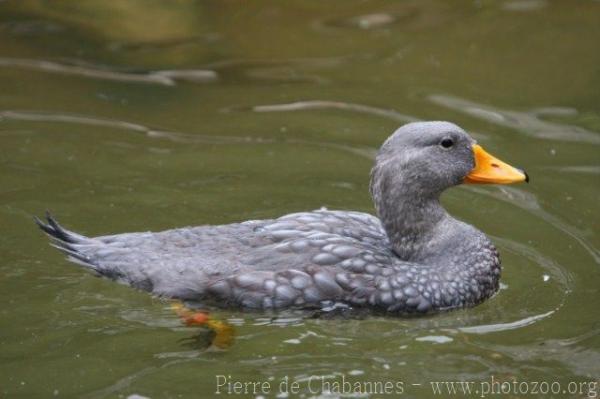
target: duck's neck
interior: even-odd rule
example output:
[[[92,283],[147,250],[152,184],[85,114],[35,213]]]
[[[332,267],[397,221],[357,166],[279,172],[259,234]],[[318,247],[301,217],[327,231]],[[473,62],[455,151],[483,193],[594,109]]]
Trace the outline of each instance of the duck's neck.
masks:
[[[386,231],[394,252],[403,260],[416,260],[426,255],[429,246],[436,241],[436,236],[441,224],[447,221],[451,218],[439,202],[439,193],[431,193],[410,182],[399,183],[398,176],[394,176],[394,185],[388,184],[384,176],[374,176],[371,187],[372,195],[377,213]]]

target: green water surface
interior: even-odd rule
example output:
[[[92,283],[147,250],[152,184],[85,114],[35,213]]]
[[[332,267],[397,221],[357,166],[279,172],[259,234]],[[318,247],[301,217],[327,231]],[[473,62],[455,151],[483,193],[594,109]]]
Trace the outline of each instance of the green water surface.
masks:
[[[218,397],[396,397],[400,394],[324,392],[320,382],[401,382],[403,397],[432,398],[431,381],[543,382],[561,384],[554,397],[598,397],[600,388],[574,391],[574,384],[598,383],[600,370],[600,1],[505,1],[216,1],[102,0],[68,1],[0,0],[0,395],[4,397],[167,398],[214,397],[221,374],[235,381],[269,382],[270,392],[223,393]],[[64,225],[89,236],[130,231],[151,231],[196,224],[221,224],[323,207],[373,212],[367,183],[375,149],[400,125],[412,120],[448,120],[463,126],[490,152],[529,171],[530,185],[460,187],[448,191],[442,200],[453,214],[487,233],[497,245],[503,260],[502,290],[495,297],[476,308],[413,319],[375,316],[352,318],[309,318],[297,313],[253,314],[224,309],[214,314],[236,327],[235,344],[224,350],[210,345],[210,334],[202,328],[184,326],[165,301],[94,276],[63,259],[31,221],[49,208]],[[296,395],[279,389],[285,379],[301,387]],[[524,397],[515,392],[495,397]]]

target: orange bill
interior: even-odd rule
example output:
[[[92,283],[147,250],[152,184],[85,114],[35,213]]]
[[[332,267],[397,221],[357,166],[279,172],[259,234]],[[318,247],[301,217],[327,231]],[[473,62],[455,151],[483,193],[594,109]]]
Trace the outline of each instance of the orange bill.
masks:
[[[465,177],[464,182],[470,184],[506,184],[525,181],[529,181],[528,175],[522,170],[514,167],[496,158],[488,153],[479,145],[475,144],[473,150],[475,161],[475,168]]]

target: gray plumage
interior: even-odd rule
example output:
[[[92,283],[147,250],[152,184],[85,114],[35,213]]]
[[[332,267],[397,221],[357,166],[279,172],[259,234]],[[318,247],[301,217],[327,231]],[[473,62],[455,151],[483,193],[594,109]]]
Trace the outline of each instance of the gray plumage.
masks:
[[[157,295],[214,304],[257,309],[278,309],[290,307],[319,307],[325,302],[341,302],[354,307],[367,307],[400,314],[430,312],[478,304],[497,291],[501,273],[498,252],[484,234],[472,227],[451,217],[440,205],[439,196],[445,189],[461,183],[474,166],[472,146],[474,142],[460,127],[447,122],[422,122],[403,125],[382,145],[371,173],[371,191],[378,217],[366,213],[323,210],[291,214],[272,220],[261,220],[217,226],[188,227],[155,233],[130,233],[89,238],[64,229],[49,214],[45,223],[36,218],[38,225],[52,237],[53,245],[67,254],[71,260],[93,270],[99,274]],[[445,148],[439,143],[449,137],[453,142],[452,148]]]

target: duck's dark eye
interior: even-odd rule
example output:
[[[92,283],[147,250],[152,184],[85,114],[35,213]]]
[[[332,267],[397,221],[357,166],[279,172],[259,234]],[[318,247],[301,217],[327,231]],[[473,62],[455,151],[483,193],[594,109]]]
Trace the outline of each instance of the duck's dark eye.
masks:
[[[440,145],[444,148],[449,148],[453,146],[454,142],[453,140],[449,138],[444,138],[440,143]]]

